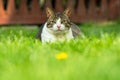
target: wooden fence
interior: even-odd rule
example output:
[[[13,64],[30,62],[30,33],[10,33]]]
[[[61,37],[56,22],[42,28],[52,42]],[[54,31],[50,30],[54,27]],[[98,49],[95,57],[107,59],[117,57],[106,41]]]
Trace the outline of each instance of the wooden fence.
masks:
[[[103,21],[114,20],[120,17],[120,0],[44,0],[44,3],[40,4],[40,0],[17,0],[20,3],[16,3],[16,0],[5,0],[0,0],[0,25],[18,24],[40,24],[45,22],[46,20],[45,8],[47,7],[51,7],[52,8],[57,12],[62,12],[67,7],[71,7],[72,11],[71,20],[72,21],[77,23],[91,21]]]

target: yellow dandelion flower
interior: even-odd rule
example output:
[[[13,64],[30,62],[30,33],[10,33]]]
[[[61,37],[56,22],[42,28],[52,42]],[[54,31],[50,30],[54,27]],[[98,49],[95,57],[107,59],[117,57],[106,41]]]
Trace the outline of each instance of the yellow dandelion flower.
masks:
[[[61,52],[55,55],[56,59],[61,60],[67,59],[68,58],[68,54],[65,52]]]

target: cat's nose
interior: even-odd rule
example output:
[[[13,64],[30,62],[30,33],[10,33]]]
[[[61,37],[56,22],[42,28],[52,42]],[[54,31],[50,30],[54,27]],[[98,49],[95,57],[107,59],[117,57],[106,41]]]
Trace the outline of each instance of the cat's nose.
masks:
[[[57,26],[57,28],[60,28],[62,26]]]

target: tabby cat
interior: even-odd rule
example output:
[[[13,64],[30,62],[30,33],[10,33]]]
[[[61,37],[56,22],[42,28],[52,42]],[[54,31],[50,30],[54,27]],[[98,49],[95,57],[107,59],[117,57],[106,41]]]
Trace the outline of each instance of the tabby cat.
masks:
[[[79,27],[70,21],[69,17],[71,13],[71,10],[69,8],[64,11],[63,13],[59,13],[58,11],[58,13],[54,13],[52,9],[48,8],[46,8],[46,12],[48,19],[44,25],[40,27],[40,30],[37,35],[37,38],[41,40],[43,42],[41,43],[48,42],[63,41],[67,40],[67,41],[79,36],[80,36],[81,33]]]

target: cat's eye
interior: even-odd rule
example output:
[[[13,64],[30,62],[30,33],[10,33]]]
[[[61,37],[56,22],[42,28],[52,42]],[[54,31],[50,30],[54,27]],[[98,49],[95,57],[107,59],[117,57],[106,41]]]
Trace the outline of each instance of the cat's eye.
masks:
[[[67,23],[67,20],[62,20],[62,23]]]
[[[55,23],[55,21],[50,21],[50,23]]]

